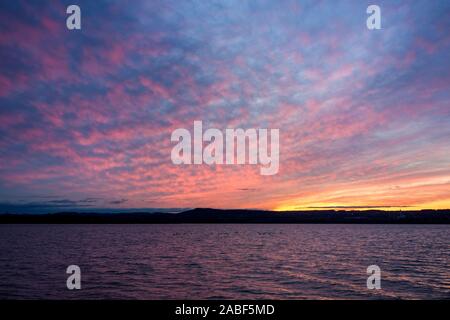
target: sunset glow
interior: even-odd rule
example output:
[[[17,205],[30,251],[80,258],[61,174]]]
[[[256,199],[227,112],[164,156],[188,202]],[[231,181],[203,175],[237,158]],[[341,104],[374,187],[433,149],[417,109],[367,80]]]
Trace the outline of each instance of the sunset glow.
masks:
[[[0,6],[0,209],[9,207],[84,210],[99,208],[255,208],[279,210],[358,209],[408,210],[450,208],[450,1],[377,1],[383,9],[383,26],[381,30],[367,30],[366,24],[368,1],[304,1],[236,2],[134,1],[131,7],[124,1],[78,1],[83,8],[83,30],[68,31],[65,25],[66,14],[64,5],[29,1],[4,1]],[[197,119],[207,128],[279,128],[280,153],[278,174],[262,176],[257,165],[174,165],[171,160],[171,133],[178,128],[190,128]]]

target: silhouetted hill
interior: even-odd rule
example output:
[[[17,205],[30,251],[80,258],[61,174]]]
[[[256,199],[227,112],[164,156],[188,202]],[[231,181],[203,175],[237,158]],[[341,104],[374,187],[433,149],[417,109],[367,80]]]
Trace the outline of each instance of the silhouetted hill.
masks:
[[[369,224],[373,223],[388,224],[450,224],[450,210],[391,211],[372,210],[362,211],[340,211],[330,210],[308,211],[292,211],[278,212],[258,210],[226,210],[199,208],[178,213],[164,213],[160,212],[152,213],[86,213],[66,212],[47,214],[0,214],[0,223],[56,223],[60,224],[109,223],[117,224],[126,223],[147,223],[151,224],[166,223],[352,223]]]

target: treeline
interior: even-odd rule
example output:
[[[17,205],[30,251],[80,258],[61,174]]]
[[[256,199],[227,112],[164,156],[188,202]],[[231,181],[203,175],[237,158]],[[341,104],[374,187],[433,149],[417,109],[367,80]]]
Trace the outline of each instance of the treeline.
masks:
[[[10,213],[0,214],[0,224],[14,223],[73,224],[109,223],[113,224],[136,223],[146,223],[150,224],[173,223],[327,223],[372,224],[450,224],[450,210],[391,211],[372,210],[360,211],[327,210],[309,211],[295,211],[279,212],[256,210],[231,210],[203,209],[199,208],[178,213],[88,213],[66,212],[47,214],[16,214]]]

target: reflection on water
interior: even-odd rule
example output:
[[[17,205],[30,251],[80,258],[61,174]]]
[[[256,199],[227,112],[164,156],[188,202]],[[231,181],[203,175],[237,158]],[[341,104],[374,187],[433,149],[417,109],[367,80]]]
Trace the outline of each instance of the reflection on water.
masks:
[[[450,246],[450,226],[442,225],[223,225],[0,225],[0,298],[89,299],[330,299],[380,299],[450,298],[450,273],[449,268]],[[82,289],[77,291],[66,290],[66,267],[72,264],[80,265],[82,273]],[[382,273],[382,290],[368,290],[366,286],[366,267],[375,264],[381,267]]]

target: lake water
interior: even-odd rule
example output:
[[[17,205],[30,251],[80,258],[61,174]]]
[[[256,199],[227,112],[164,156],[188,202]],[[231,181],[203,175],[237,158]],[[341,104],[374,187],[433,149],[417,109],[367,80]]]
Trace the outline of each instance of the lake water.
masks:
[[[0,298],[43,299],[293,299],[429,299],[450,298],[450,225],[249,225],[202,225],[193,225],[0,225]],[[81,267],[82,289],[69,291],[66,287],[66,267],[73,264]],[[368,290],[366,284],[368,265],[378,265],[381,269],[381,290]]]

